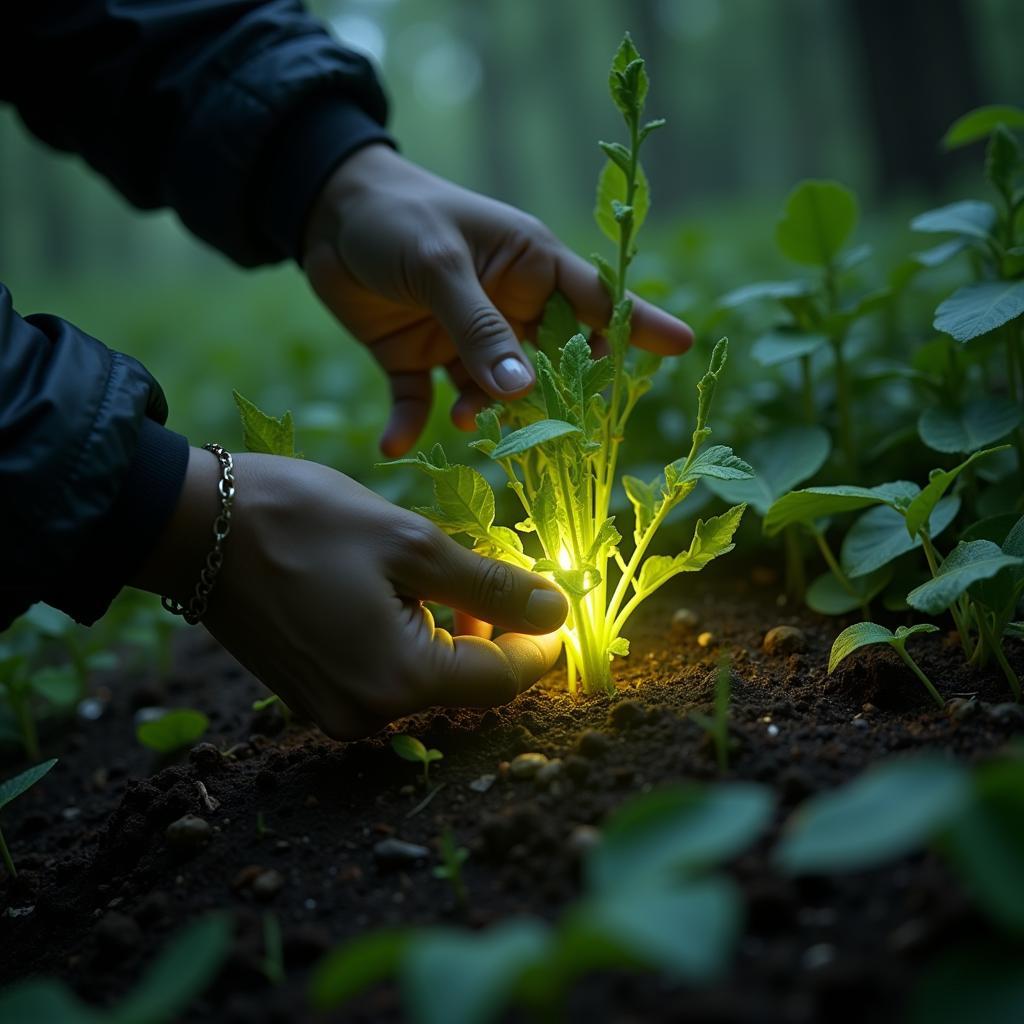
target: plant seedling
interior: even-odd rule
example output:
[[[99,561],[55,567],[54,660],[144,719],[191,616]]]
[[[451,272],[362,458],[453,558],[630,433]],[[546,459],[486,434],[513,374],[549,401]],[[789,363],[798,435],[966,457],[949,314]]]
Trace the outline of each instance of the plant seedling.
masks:
[[[440,838],[439,850],[443,863],[434,867],[433,872],[434,877],[445,880],[449,882],[459,905],[465,909],[468,905],[468,894],[462,874],[462,866],[468,858],[469,852],[466,848],[457,845],[454,835],[450,829],[445,829]]]
[[[731,695],[731,671],[729,655],[722,655],[716,677],[714,714],[709,716],[699,712],[691,712],[690,716],[705,732],[713,742],[719,773],[724,774],[728,769],[728,764],[731,740],[729,734],[729,710]]]
[[[50,771],[57,762],[57,759],[52,759],[35,766],[0,784],[0,810],[26,791]],[[9,874],[13,878],[17,877],[17,872],[1,829],[0,830],[0,855]]]
[[[422,764],[423,768],[423,781],[425,786],[429,786],[429,767],[431,763],[443,759],[443,753],[435,748],[427,749],[421,741],[411,736],[404,734],[399,734],[391,737],[391,747],[398,756],[410,762]]]
[[[206,732],[209,726],[209,718],[203,713],[193,709],[177,709],[166,712],[158,718],[140,723],[136,729],[136,737],[142,745],[161,754],[170,754],[194,743]]]
[[[264,975],[271,984],[277,986],[282,984],[285,980],[285,972],[282,934],[279,920],[273,912],[268,911],[263,914],[262,921],[264,948],[264,954],[261,965]]]
[[[940,709],[945,707],[945,700],[906,649],[906,641],[911,635],[938,632],[938,626],[926,623],[898,627],[895,633],[884,627],[872,622],[861,622],[847,628],[836,637],[830,655],[828,673],[832,674],[839,664],[857,649],[870,645],[887,644],[894,649],[903,661],[923,684]]]
[[[698,384],[698,407],[690,451],[649,482],[625,475],[621,482],[633,510],[633,551],[621,550],[622,537],[609,510],[618,481],[617,462],[629,419],[641,397],[650,389],[659,359],[629,350],[633,303],[626,290],[627,272],[636,254],[636,238],[651,205],[647,182],[639,161],[641,143],[664,121],[640,122],[649,84],[644,62],[627,34],[615,55],[609,78],[611,96],[626,125],[629,144],[600,142],[607,159],[598,184],[595,218],[600,229],[617,247],[616,266],[600,256],[593,257],[613,311],[606,332],[610,354],[595,360],[567,299],[556,293],[548,303],[538,332],[535,362],[538,385],[528,397],[483,412],[476,418],[480,437],[470,444],[500,466],[525,515],[515,530],[495,524],[496,500],[490,484],[475,468],[450,463],[442,447],[388,465],[412,465],[432,478],[435,505],[417,510],[450,534],[468,536],[477,551],[552,577],[569,599],[570,613],[561,633],[565,645],[570,691],[575,692],[577,676],[586,694],[613,692],[611,660],[628,654],[629,644],[621,631],[642,602],[676,575],[701,570],[712,560],[730,551],[746,505],[737,505],[718,517],[697,521],[690,547],[677,554],[644,556],[667,516],[690,495],[702,479],[746,479],[751,468],[724,445],[705,446],[713,398],[728,356],[725,338],[714,347],[708,371]],[[539,551],[525,552],[522,535],[535,534]]]

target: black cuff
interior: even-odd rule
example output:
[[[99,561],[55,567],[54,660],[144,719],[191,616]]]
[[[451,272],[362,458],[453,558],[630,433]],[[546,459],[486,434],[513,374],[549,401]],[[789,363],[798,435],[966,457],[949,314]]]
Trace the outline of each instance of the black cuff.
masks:
[[[382,125],[356,104],[333,95],[320,95],[294,114],[272,140],[265,163],[254,190],[251,208],[262,227],[262,233],[271,240],[275,247],[297,260],[301,260],[304,229],[313,204],[333,170],[357,150],[372,143],[382,143],[395,147],[394,141]]]
[[[189,445],[186,438],[147,418],[142,421],[133,458],[125,477],[121,493],[111,512],[81,545],[81,555],[75,566],[75,579],[42,597],[46,602],[61,609],[83,624],[90,625],[103,615],[112,600],[139,568],[154,547],[176,507],[184,480],[189,457]]]

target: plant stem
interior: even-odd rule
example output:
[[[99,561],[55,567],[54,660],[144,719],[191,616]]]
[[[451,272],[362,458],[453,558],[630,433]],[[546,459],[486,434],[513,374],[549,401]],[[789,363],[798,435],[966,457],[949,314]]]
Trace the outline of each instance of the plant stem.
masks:
[[[11,878],[17,878],[17,872],[1,829],[0,830],[0,855]]]
[[[1020,702],[1022,694],[1020,681],[1015,671],[1008,661],[1002,648],[1001,638],[994,636],[982,611],[978,616],[979,631],[984,638],[987,645],[991,651],[1009,683],[1016,701]]]
[[[905,649],[903,642],[892,642],[892,645],[904,662],[924,685],[940,709],[945,708],[945,701],[927,676]]]
[[[950,605],[949,611],[957,628],[966,657],[970,661],[974,655],[975,649],[969,630],[960,610],[954,605]],[[922,529],[920,533],[923,547],[933,578],[937,577],[939,566],[939,558],[929,535],[926,529]]]
[[[830,570],[844,589],[852,596],[861,600],[861,610],[866,620],[870,618],[870,603],[863,600],[863,595],[854,586],[848,577],[841,568],[822,532],[816,529],[811,531]]]

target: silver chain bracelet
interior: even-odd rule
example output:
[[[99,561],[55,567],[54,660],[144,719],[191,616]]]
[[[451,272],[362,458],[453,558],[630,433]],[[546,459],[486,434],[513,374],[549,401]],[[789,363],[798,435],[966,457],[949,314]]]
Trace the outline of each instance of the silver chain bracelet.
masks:
[[[234,467],[231,453],[217,443],[203,444],[204,449],[214,454],[218,460],[221,472],[218,484],[219,510],[212,529],[214,540],[213,546],[209,552],[192,596],[186,606],[167,596],[161,598],[162,606],[171,613],[182,616],[189,625],[197,625],[207,612],[209,596],[213,589],[224,558],[224,543],[230,531],[235,488]]]

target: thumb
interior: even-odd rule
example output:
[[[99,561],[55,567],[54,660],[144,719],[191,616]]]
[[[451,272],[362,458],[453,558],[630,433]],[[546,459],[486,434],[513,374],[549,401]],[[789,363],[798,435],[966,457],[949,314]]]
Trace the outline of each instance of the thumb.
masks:
[[[429,298],[432,311],[453,342],[467,371],[476,383],[492,397],[500,399],[519,397],[529,391],[534,382],[533,371],[512,329],[483,290],[468,250],[460,243],[432,262],[428,270],[431,283]]]
[[[404,596],[441,603],[475,618],[511,631],[532,634],[549,633],[562,625],[568,612],[568,602],[561,590],[552,582],[532,572],[470,551],[440,531],[424,522],[425,532],[419,525],[409,534],[414,538],[413,543],[396,547],[392,581]]]

